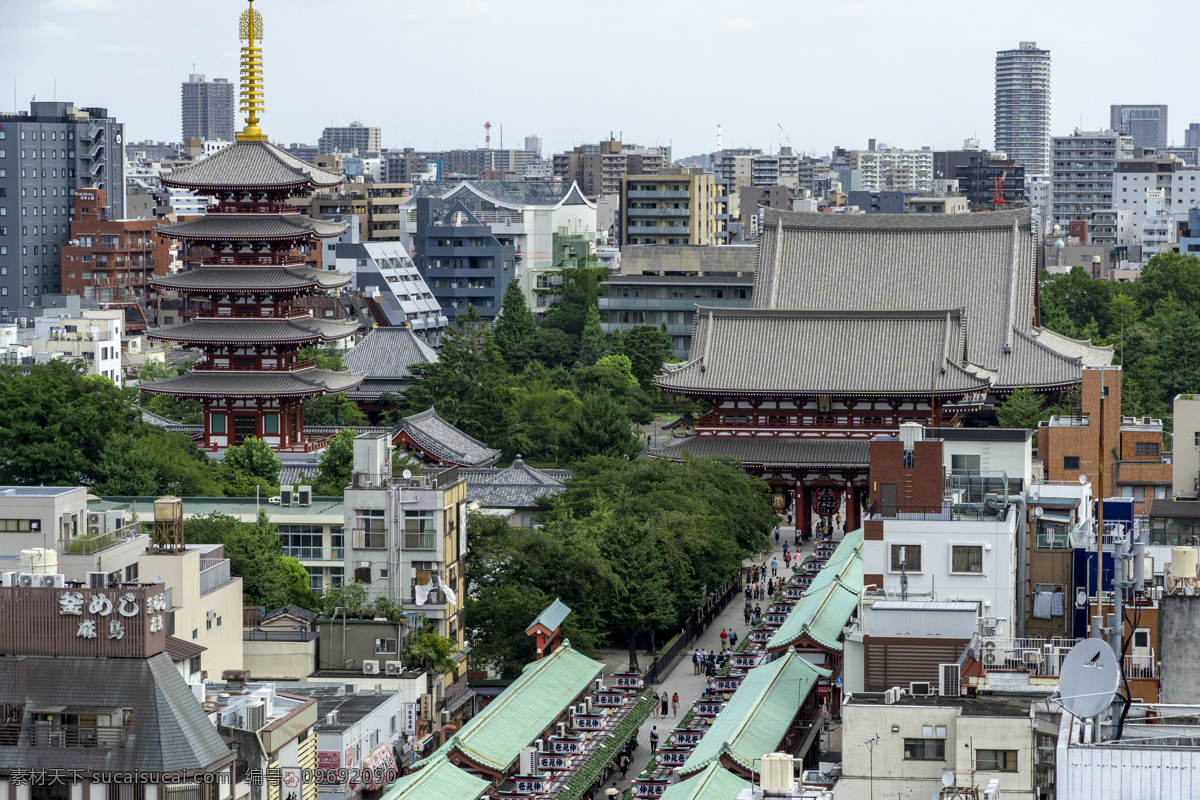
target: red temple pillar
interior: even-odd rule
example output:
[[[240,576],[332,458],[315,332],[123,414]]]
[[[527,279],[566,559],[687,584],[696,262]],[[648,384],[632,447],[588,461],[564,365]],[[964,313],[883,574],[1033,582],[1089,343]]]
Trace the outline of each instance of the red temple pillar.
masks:
[[[807,494],[807,490],[804,486],[802,481],[797,481],[795,492],[796,503],[795,516],[796,528],[804,534],[808,534],[811,524]]]
[[[846,508],[846,522],[844,530],[848,532],[856,530],[861,525],[860,514],[859,487],[855,486],[851,484],[848,489]]]

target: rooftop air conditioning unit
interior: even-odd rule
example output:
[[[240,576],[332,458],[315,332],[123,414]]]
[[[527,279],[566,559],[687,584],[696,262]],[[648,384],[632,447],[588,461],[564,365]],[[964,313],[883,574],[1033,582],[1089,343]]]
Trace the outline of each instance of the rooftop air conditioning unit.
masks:
[[[955,663],[947,663],[939,665],[940,684],[939,685],[939,695],[947,697],[957,697],[961,695],[961,675],[959,665]]]
[[[102,532],[100,525],[88,525],[88,535],[97,535]]]
[[[35,586],[35,579],[41,577],[36,575],[27,573],[23,573],[18,576],[18,582],[21,587],[30,588]]]
[[[402,671],[402,662],[398,661],[387,661],[385,664],[385,674],[391,676],[400,675]]]
[[[441,711],[440,714],[440,723],[443,725],[449,725],[451,716],[449,711]]]
[[[40,576],[41,580],[41,585],[46,588],[63,588],[65,584],[65,574],[44,574]]]
[[[299,506],[304,507],[308,507],[312,505],[312,487],[309,485],[300,485],[297,492]]]
[[[0,587],[12,587],[18,585],[18,579],[19,573],[15,571],[7,571],[0,573]]]
[[[363,662],[363,674],[375,675],[379,674],[380,670],[379,660],[369,660]]]
[[[932,694],[932,687],[930,682],[910,682],[909,694],[913,696],[928,696]]]
[[[103,572],[86,572],[88,587],[92,589],[103,588],[107,585],[107,574]]]
[[[280,487],[280,505],[284,507],[292,506],[294,497],[294,487],[291,485],[285,485]]]
[[[89,526],[102,524],[101,514],[97,513],[88,513],[87,518],[87,523]]]
[[[556,735],[559,737],[566,737],[566,723],[562,722],[558,722],[556,726]]]
[[[336,710],[329,713],[325,716],[324,724],[329,725],[337,725],[339,720],[339,716]]]

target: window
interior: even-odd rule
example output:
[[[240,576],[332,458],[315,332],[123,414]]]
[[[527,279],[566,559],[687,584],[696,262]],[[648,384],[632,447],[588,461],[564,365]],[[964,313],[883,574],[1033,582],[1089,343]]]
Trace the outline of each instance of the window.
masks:
[[[1080,469],[1080,456],[1064,456],[1063,461],[1063,469],[1066,470],[1076,471]]]
[[[943,760],[945,756],[945,741],[940,739],[904,739],[904,760]]]
[[[125,569],[125,582],[131,582],[137,580],[139,572],[138,567],[138,563],[135,562],[128,565]]]
[[[897,544],[891,544],[891,572],[901,572],[903,563],[903,571],[921,573],[921,546],[910,544],[905,545]]]
[[[952,474],[959,475],[975,473],[980,472],[981,456],[976,454],[955,454],[951,456],[951,466]]]
[[[981,749],[976,751],[976,769],[982,771],[994,771],[1013,772],[1017,771],[1017,750],[989,750]]]
[[[436,545],[435,536],[435,519],[433,510],[405,511],[405,549],[435,549]]]
[[[375,654],[380,655],[397,654],[397,639],[393,638],[382,638],[375,640]]]
[[[1133,643],[1133,648],[1150,648],[1150,633],[1148,629],[1143,628],[1134,630]]]
[[[951,571],[957,573],[963,573],[982,574],[982,557],[983,549],[982,545],[952,545],[952,560]]]
[[[905,450],[903,459],[904,469],[910,470],[914,468],[914,450]]]
[[[224,414],[212,414],[210,418],[212,433],[217,434],[222,434],[226,433],[226,418]]]
[[[1157,457],[1159,454],[1159,444],[1156,442],[1137,442],[1135,445],[1135,454],[1139,456],[1153,456]]]
[[[384,549],[386,534],[386,511],[382,509],[356,509],[356,540],[353,545],[357,548],[370,549]]]
[[[263,426],[264,434],[278,434],[279,414],[266,414],[263,419]]]

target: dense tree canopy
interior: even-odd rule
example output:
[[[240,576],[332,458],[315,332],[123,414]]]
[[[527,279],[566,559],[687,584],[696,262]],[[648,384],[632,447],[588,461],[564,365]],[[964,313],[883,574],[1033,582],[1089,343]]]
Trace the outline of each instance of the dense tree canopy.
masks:
[[[274,525],[269,522],[265,512],[260,510],[256,523],[244,523],[230,516],[216,512],[186,520],[184,524],[185,542],[199,544],[220,544],[224,546],[224,556],[230,560],[231,574],[243,579],[243,602],[248,605],[262,605],[269,609],[279,608],[291,602],[306,608],[318,608],[310,590],[306,593],[307,579],[301,584],[300,572],[305,569],[294,559],[287,559],[282,555],[280,541]]]
[[[501,314],[495,321],[492,329],[496,344],[509,369],[518,371],[527,358],[532,340],[537,329],[537,322],[529,309],[523,292],[518,281],[512,280],[506,287],[502,302]]]

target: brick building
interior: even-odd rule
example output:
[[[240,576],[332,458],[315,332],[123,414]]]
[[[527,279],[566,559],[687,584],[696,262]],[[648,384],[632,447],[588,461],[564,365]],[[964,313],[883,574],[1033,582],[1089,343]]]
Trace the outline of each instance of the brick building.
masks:
[[[62,288],[64,293],[74,294],[118,307],[126,306],[126,331],[145,330],[147,320],[141,311],[150,293],[150,277],[165,275],[171,260],[169,241],[153,234],[157,220],[112,220],[106,212],[105,189],[76,189],[74,195],[74,215],[68,244],[62,248]]]

